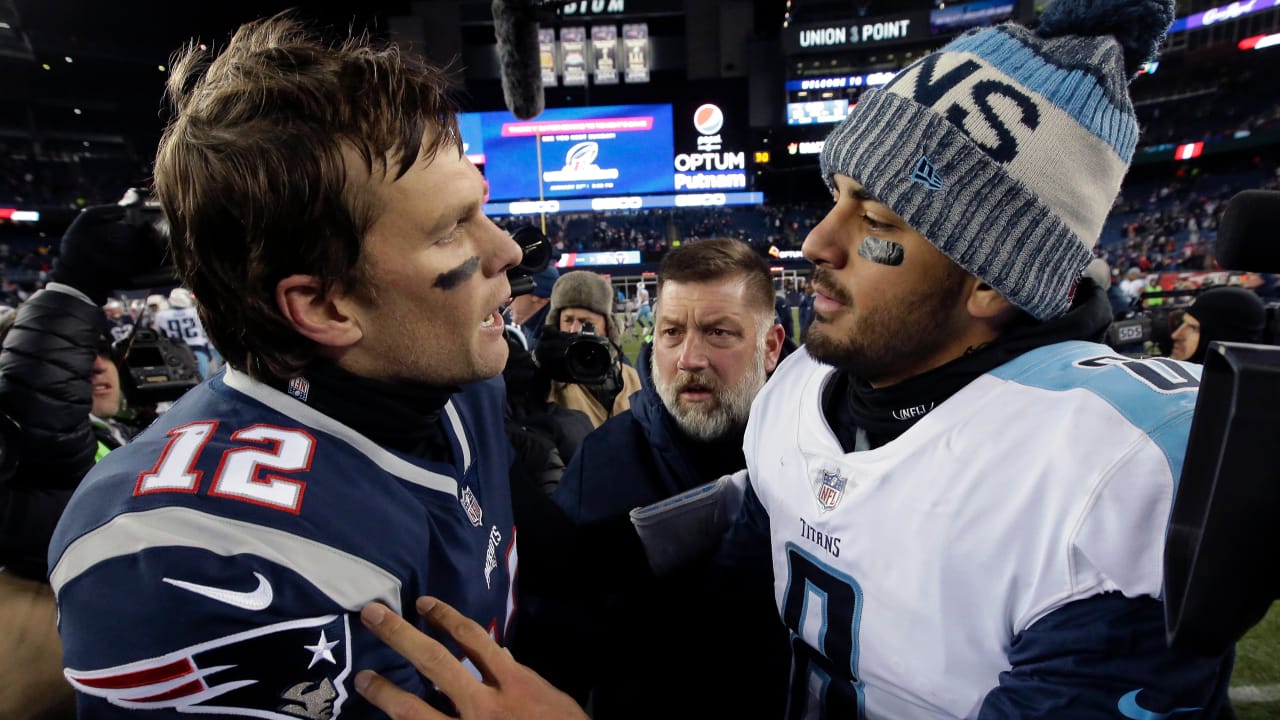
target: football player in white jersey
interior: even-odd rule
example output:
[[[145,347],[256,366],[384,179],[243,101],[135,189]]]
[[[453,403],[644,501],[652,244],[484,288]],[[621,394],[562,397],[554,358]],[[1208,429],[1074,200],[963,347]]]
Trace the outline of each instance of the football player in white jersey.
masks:
[[[888,719],[997,718],[1215,718],[1225,715],[1232,658],[1194,656],[1167,648],[1162,603],[1164,537],[1200,382],[1198,368],[1169,359],[1132,360],[1098,343],[1112,316],[1104,293],[1082,275],[1136,147],[1138,129],[1126,85],[1153,55],[1173,16],[1173,2],[1058,0],[1046,9],[1035,32],[1008,24],[968,33],[903,70],[881,89],[869,91],[823,146],[822,171],[835,205],[804,241],[816,291],[807,347],[786,358],[754,403],[744,442],[750,480],[730,542],[767,535],[773,550],[775,602],[791,633],[794,658],[787,717]],[[511,705],[514,685],[534,718],[540,694],[525,675],[483,644],[471,645],[473,656],[493,660],[486,688],[441,663],[423,640],[388,627],[378,634],[412,656],[473,717]],[[358,683],[384,709],[404,700],[394,690],[366,675]],[[479,637],[481,628],[454,624],[461,636]],[[449,612],[436,604],[429,614],[444,619]]]
[[[1109,304],[1101,288],[1082,276],[1136,145],[1137,129],[1125,87],[1141,61],[1151,56],[1173,10],[1120,22],[1114,6],[1059,0],[1046,11],[1035,34],[1010,24],[969,34],[907,68],[881,89],[867,94],[824,145],[821,167],[835,205],[803,242],[816,292],[806,348],[784,362],[755,403],[744,443],[751,477],[743,523],[771,536],[776,602],[794,641],[789,717],[930,718],[1112,718],[1217,717],[1225,706],[1232,658],[1200,658],[1165,646],[1162,547],[1199,385],[1199,369],[1169,360],[1134,361],[1098,343],[1111,319]],[[1148,39],[1122,45],[1111,35]]]
[[[200,318],[191,292],[185,288],[179,287],[171,290],[168,297],[168,307],[156,312],[153,321],[153,328],[176,341],[185,343],[194,353],[198,363],[201,377],[208,377],[212,370],[216,370],[217,354],[210,343]]]

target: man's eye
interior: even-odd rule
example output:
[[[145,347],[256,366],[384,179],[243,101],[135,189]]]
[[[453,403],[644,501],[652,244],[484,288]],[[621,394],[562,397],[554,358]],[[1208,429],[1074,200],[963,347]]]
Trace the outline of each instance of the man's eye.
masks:
[[[881,222],[867,215],[863,216],[865,223],[870,230],[882,231],[891,230],[895,227],[891,224]]]

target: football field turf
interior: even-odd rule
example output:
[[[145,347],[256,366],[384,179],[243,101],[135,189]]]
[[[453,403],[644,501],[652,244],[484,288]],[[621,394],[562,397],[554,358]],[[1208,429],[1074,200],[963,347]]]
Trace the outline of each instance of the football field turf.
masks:
[[[1231,684],[1233,703],[1240,720],[1272,720],[1280,717],[1280,605],[1273,605],[1269,614],[1243,638],[1237,647],[1237,656]]]

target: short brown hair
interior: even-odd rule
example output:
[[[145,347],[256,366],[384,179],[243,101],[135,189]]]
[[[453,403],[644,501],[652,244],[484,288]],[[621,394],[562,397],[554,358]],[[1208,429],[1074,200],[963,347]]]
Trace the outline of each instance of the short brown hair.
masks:
[[[295,331],[276,306],[275,289],[280,280],[295,273],[319,277],[325,294],[335,289],[372,298],[361,260],[361,242],[380,210],[376,196],[362,183],[351,181],[344,155],[359,154],[369,174],[399,179],[419,158],[428,161],[444,146],[462,152],[447,72],[359,36],[334,45],[322,41],[287,13],[243,25],[216,59],[192,44],[175,57],[167,92],[174,113],[162,137],[155,166],[156,189],[171,227],[170,248],[185,284],[199,298],[201,317],[213,343],[231,366],[256,376],[283,378],[297,374],[315,355],[316,345]]]
[[[775,312],[775,294],[772,276],[768,266],[762,258],[743,242],[727,238],[718,238],[687,243],[667,253],[660,265],[658,273],[658,296],[660,300],[664,282],[706,282],[736,277],[745,281],[748,300],[753,309],[772,317]]]

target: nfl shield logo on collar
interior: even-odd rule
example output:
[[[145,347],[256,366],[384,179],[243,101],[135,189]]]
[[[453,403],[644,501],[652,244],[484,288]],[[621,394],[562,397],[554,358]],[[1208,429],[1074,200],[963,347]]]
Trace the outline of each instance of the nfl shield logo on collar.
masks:
[[[479,527],[482,523],[482,509],[476,497],[469,487],[464,486],[461,493],[460,502],[470,521],[474,526]]]
[[[309,395],[309,381],[300,376],[290,379],[287,390],[288,394],[302,402],[307,402]]]
[[[831,471],[820,468],[818,481],[816,485],[816,496],[821,509],[825,511],[832,510],[839,503],[848,482],[848,478],[840,474],[839,470]]]

